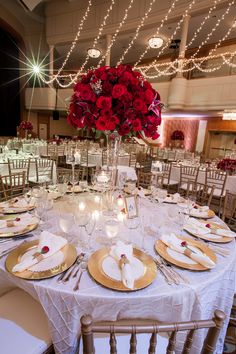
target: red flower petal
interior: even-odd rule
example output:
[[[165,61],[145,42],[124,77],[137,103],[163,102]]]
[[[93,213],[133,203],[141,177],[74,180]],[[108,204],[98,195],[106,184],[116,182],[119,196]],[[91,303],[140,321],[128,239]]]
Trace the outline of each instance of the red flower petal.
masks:
[[[181,246],[184,247],[188,246],[187,245],[187,243],[188,242],[185,241],[181,242]]]

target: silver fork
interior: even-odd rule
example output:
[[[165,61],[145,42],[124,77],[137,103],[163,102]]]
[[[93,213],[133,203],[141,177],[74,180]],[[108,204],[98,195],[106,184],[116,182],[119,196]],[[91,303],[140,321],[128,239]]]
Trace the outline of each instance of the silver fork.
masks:
[[[64,282],[63,283],[68,281],[69,280],[72,273],[77,266],[79,266],[79,265],[83,259],[85,255],[84,253],[80,253],[77,257],[75,263],[68,269],[60,275],[60,276],[57,280],[58,283]]]
[[[87,264],[86,262],[82,262],[81,264],[80,273],[77,281],[73,289],[73,291],[75,291],[79,290],[80,282],[83,274],[87,269]]]
[[[177,277],[177,279],[182,280],[184,283],[189,284],[189,280],[180,274],[174,269],[172,265],[168,263],[161,257],[160,256],[160,260],[164,266],[168,269],[169,269],[173,276],[173,277]]]

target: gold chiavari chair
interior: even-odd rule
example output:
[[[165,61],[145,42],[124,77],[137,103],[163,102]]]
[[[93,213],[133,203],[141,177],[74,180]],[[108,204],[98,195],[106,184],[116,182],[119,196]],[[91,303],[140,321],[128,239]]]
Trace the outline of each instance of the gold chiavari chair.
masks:
[[[25,171],[26,176],[26,180],[28,181],[29,173],[30,163],[30,159],[8,159],[8,163],[9,175],[10,175],[14,173]]]
[[[222,220],[226,222],[229,227],[233,230],[236,231],[236,194],[231,193],[228,191],[226,191],[226,194],[223,206],[222,216]]]
[[[55,354],[53,347],[49,329],[48,326],[48,321],[42,306],[26,292],[19,288],[15,288],[0,297],[0,323],[1,331],[0,336],[1,346],[0,353],[5,354]]]
[[[176,344],[181,345],[178,341],[178,333],[187,332],[185,341],[182,345],[182,354],[186,354],[191,353],[191,349],[193,342],[193,338],[196,331],[204,328],[208,330],[203,346],[199,349],[199,353],[204,354],[213,354],[222,327],[226,316],[222,311],[216,310],[212,319],[182,322],[160,324],[152,320],[147,324],[137,324],[137,321],[132,320],[127,324],[116,322],[107,322],[93,323],[91,315],[86,315],[81,318],[82,346],[78,352],[81,354],[108,353],[105,348],[110,346],[109,354],[123,354],[127,352],[127,348],[130,347],[129,352],[133,354],[139,353],[144,354],[146,353],[153,354],[157,353],[162,354],[166,353],[173,354],[176,348]],[[167,334],[168,338],[163,338],[163,334]]]
[[[205,180],[205,184],[209,186],[215,185],[212,201],[212,203],[216,208],[218,213],[220,213],[221,209],[226,193],[224,189],[225,189],[225,185],[227,177],[227,172],[213,169],[210,169],[210,168],[206,170]]]
[[[50,159],[43,158],[41,159],[36,159],[35,162],[36,171],[35,176],[29,176],[29,184],[33,185],[37,184],[52,183],[53,177],[53,168],[55,161]]]
[[[55,144],[48,144],[47,147],[47,154],[45,155],[41,155],[42,158],[52,159],[52,160],[56,161],[57,157],[57,145]]]
[[[194,166],[185,166],[181,165],[180,170],[180,178],[179,191],[181,194],[185,194],[187,189],[188,183],[188,182],[192,182],[192,184],[190,184],[190,188],[191,187],[196,183],[198,178],[199,168]]]
[[[188,181],[187,185],[186,194],[185,194],[187,198],[192,197],[193,197],[197,204],[201,206],[210,206],[214,191],[214,186],[208,186],[204,184],[196,182]]]
[[[138,176],[137,183],[137,187],[150,188],[152,184],[154,176],[151,172],[145,172],[139,171]]]
[[[168,192],[171,188],[177,188],[179,183],[179,182],[170,177],[172,176],[171,175],[173,164],[169,162],[167,162],[162,164],[162,181],[161,183],[165,189],[166,187]]]
[[[176,151],[172,150],[169,150],[167,156],[167,158],[168,162],[172,162],[176,161]]]
[[[136,164],[136,154],[132,153],[130,153],[129,164],[129,166],[135,168]]]
[[[1,196],[2,200],[7,200],[13,197],[14,197],[18,196],[22,194],[26,185],[26,176],[25,171],[21,171],[23,172],[13,173],[10,175],[0,176],[0,180]]]

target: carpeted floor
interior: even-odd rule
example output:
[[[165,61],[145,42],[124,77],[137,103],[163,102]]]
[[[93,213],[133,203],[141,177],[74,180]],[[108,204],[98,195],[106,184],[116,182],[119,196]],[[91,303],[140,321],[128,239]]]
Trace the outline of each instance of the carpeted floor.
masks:
[[[236,297],[235,295],[233,307],[231,313],[231,318],[234,318],[235,320],[232,319],[230,320],[226,336],[224,346],[224,350],[223,354],[236,354]]]

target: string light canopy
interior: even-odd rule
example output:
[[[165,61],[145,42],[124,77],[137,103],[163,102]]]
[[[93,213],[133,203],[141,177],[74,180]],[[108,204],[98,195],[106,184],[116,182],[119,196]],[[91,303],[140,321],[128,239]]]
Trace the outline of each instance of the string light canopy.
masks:
[[[151,37],[148,41],[148,43],[150,47],[151,48],[156,49],[161,48],[164,42],[164,40],[160,37]]]
[[[89,56],[89,57],[94,58],[99,58],[101,54],[101,51],[99,49],[95,48],[89,48],[87,51],[87,52]]]

